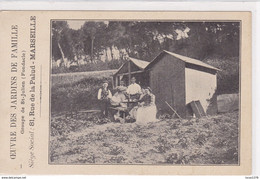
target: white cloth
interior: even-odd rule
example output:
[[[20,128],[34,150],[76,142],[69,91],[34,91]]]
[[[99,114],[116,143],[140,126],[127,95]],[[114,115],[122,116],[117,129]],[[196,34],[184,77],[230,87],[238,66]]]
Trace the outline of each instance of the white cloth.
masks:
[[[111,99],[111,105],[115,105],[113,106],[119,105],[123,107],[127,107],[127,104],[126,103],[122,103],[126,98],[124,94],[122,93],[117,93],[119,92],[115,93],[113,97]]]
[[[141,89],[140,85],[139,85],[136,83],[129,85],[126,91],[128,94],[133,95],[139,93],[141,93]]]
[[[155,105],[151,105],[149,106],[137,107],[137,106],[133,108],[130,112],[130,115],[131,117],[136,119],[136,123],[141,124],[145,124],[149,122],[154,122],[158,121],[156,119],[156,114],[157,110]]]

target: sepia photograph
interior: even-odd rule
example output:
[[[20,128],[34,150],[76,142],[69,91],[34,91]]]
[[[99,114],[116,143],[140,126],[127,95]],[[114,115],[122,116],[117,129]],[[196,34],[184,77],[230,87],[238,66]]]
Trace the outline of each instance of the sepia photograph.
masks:
[[[221,165],[240,166],[240,98],[241,92],[240,85],[241,21],[198,21],[142,20],[92,20],[76,19],[60,20],[51,19],[50,24],[50,69],[50,109],[48,163],[54,165],[165,165],[200,166]]]

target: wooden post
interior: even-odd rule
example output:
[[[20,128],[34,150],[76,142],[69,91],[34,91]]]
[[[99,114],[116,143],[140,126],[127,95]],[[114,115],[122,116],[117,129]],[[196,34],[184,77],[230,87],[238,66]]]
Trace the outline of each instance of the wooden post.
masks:
[[[118,85],[118,76],[115,76],[115,87],[119,86]]]
[[[117,86],[120,86],[121,85],[120,80],[120,76],[117,76]]]
[[[114,89],[116,86],[116,79],[118,78],[113,76],[112,79],[112,88]]]

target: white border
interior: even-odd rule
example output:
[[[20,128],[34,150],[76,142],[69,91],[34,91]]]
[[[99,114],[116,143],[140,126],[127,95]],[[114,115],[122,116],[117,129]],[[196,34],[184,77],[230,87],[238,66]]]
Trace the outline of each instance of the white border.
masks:
[[[32,1],[34,0],[26,1],[0,0],[0,10],[141,10],[151,10],[174,11],[249,11],[256,12],[256,6],[257,2],[225,2],[213,1],[209,2],[205,1],[187,2],[182,2],[160,1],[133,1],[135,0],[129,1],[122,1],[124,0],[119,1],[111,0],[112,1],[99,0],[93,1],[95,0],[78,1],[80,0],[74,1],[56,1],[52,0],[46,1],[38,0]]]
[[[259,81],[260,73],[260,8],[260,2],[222,2],[218,1],[210,2],[205,1],[191,2],[152,1],[84,1],[78,1],[70,2],[65,0],[63,1],[8,1],[0,0],[0,10],[141,10],[152,10],[175,11],[252,11],[252,23],[253,27],[252,29],[253,33],[252,46],[253,53],[252,70],[253,76],[252,80],[253,86],[252,97],[253,95],[252,104],[253,115],[252,124],[252,132],[253,136],[252,141],[253,145],[252,156],[252,175],[260,175],[260,113],[260,85]],[[71,176],[49,177],[52,178],[68,178]],[[111,178],[123,177],[121,176],[105,176]],[[203,178],[205,177],[198,176],[192,178]],[[83,176],[77,176],[77,178],[83,178]],[[228,176],[229,179],[234,177]],[[176,178],[184,178],[179,176]],[[103,176],[98,176],[101,178]]]

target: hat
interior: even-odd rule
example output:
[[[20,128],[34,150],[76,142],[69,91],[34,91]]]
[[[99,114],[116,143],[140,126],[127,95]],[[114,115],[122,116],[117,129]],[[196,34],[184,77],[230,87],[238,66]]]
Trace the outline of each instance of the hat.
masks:
[[[127,87],[122,86],[118,86],[116,89],[116,90],[121,92],[126,91]]]

